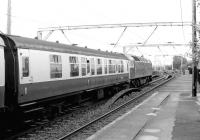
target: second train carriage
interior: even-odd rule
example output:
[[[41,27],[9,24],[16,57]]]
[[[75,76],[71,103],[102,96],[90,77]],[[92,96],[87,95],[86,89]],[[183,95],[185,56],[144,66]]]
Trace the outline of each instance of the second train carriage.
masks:
[[[130,84],[133,86],[137,87],[144,84],[149,82],[152,81],[152,65],[151,61],[148,60],[142,57],[140,57],[129,55],[125,55],[128,57],[129,61],[129,76]]]

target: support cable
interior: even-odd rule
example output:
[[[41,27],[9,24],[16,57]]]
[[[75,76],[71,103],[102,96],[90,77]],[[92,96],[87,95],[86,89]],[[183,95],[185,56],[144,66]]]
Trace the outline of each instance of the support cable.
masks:
[[[148,38],[145,40],[142,46],[144,46],[152,36],[155,32],[156,31],[158,26],[155,27],[154,30],[151,32],[151,34],[148,36]],[[126,53],[128,53],[132,48],[129,49]],[[136,46],[137,47],[137,46]],[[137,49],[138,49],[138,48]]]
[[[158,45],[157,47],[164,57],[164,54]]]
[[[60,31],[62,32],[64,36],[71,45],[72,43],[71,42],[63,30]]]
[[[144,56],[142,52],[139,50],[138,46],[136,46],[136,47],[138,51],[139,52],[140,52],[142,56]]]
[[[181,17],[182,28],[182,32],[184,41],[185,43],[185,35],[183,25],[184,27],[183,22],[183,18],[182,5],[182,0],[180,0],[180,5]]]
[[[127,28],[126,26],[123,31],[119,37],[116,43],[115,43],[113,48],[115,48],[118,44],[118,43],[124,34]]]
[[[46,36],[45,36],[43,40],[47,40],[54,31],[52,29],[51,32],[50,30]]]
[[[173,44],[173,48],[178,55],[178,52]]]
[[[152,32],[146,40],[144,41],[143,45],[145,45],[150,38],[154,33],[156,30],[158,26],[156,26]]]

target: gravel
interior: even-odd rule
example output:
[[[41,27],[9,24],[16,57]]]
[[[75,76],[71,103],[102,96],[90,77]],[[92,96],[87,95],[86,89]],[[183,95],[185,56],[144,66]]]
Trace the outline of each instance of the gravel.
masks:
[[[88,106],[90,107],[85,107],[81,109],[66,115],[60,118],[55,120],[47,126],[46,126],[27,135],[23,137],[23,139],[36,140],[43,140],[47,139],[50,140],[54,140],[59,138],[67,134],[80,127],[93,120],[111,110],[121,105],[131,99],[137,96],[141,92],[134,92],[119,99],[112,105],[108,108],[104,106],[104,103],[99,103],[96,105]],[[127,112],[135,106],[141,102],[153,93],[152,91],[135,102],[111,115],[108,117],[91,125],[85,129],[81,132],[79,132],[75,135],[74,135],[69,139],[77,140],[81,140],[85,139],[93,134],[99,130],[106,125],[110,123],[117,118]],[[142,92],[146,91],[150,88],[156,84],[153,84],[149,86],[142,89]]]

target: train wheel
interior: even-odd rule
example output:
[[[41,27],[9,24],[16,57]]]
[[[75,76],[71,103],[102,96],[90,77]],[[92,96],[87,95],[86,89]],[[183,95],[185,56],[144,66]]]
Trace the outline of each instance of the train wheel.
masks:
[[[0,125],[1,123],[0,128],[0,132],[2,132],[3,133],[6,129],[6,123],[8,123],[7,120],[7,118],[5,114],[7,113],[3,112],[1,113],[0,114]],[[1,135],[0,137],[1,139]]]
[[[23,128],[24,126],[24,115],[20,108],[15,108],[15,111],[13,112],[9,112],[8,115],[8,119],[7,117],[8,121],[7,119],[9,125],[8,126],[13,128],[16,129]]]
[[[141,85],[140,80],[138,79],[136,80],[137,86],[138,87],[142,86]]]
[[[101,89],[97,91],[97,97],[98,101],[99,99],[103,99],[104,97],[104,91],[105,90]]]
[[[136,82],[137,81],[133,80],[130,82],[130,86],[133,88],[136,88],[137,87]]]
[[[105,96],[107,97],[111,97],[113,94],[111,88],[105,88],[104,93],[105,91]]]

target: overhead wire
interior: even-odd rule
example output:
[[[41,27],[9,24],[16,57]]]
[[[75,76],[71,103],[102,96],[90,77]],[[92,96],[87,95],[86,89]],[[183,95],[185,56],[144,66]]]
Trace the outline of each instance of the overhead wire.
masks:
[[[180,5],[181,15],[181,19],[182,23],[181,21],[182,25],[182,31],[184,40],[185,42],[185,37],[183,25],[183,13],[182,9],[183,11],[182,6],[182,1],[180,0]],[[113,48],[115,48],[118,44],[125,32],[127,28],[127,26],[126,26],[121,34],[119,38],[115,44]],[[70,41],[67,36],[63,33],[65,36],[65,37],[68,41],[69,43]],[[149,38],[146,39],[148,40],[145,40],[144,45],[145,43],[146,42],[147,42],[150,37],[152,36],[150,34]],[[22,18],[20,17],[11,15],[12,17],[17,18]],[[33,20],[36,22],[39,22],[35,20]],[[32,19],[31,21],[33,21]],[[157,29],[157,26],[156,27]]]
[[[185,40],[185,36],[183,24],[183,13],[182,4],[182,0],[179,0],[180,8],[181,15],[181,19],[182,27],[181,25],[182,29],[182,33],[184,41],[185,43],[186,41]]]
[[[139,49],[137,45],[136,48],[141,55],[144,56],[144,55]]]
[[[120,35],[117,41],[114,45],[113,50],[118,44],[118,43],[124,34],[127,28],[127,26],[126,26]]]

